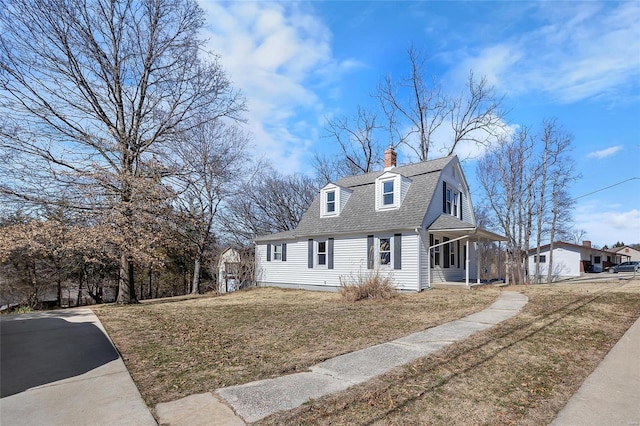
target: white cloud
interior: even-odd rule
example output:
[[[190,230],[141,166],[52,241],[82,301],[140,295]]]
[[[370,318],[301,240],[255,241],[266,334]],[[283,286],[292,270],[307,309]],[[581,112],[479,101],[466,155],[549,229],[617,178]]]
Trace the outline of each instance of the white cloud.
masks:
[[[622,145],[617,145],[605,149],[592,152],[588,153],[587,156],[589,158],[595,158],[599,159],[604,158],[610,156],[614,154],[622,149]]]
[[[246,96],[248,107],[248,130],[252,133],[258,156],[269,158],[283,172],[300,172],[308,149],[317,137],[317,122],[315,117],[323,115],[323,105],[309,83],[321,87],[327,80],[356,66],[355,61],[347,60],[339,64],[333,59],[330,45],[331,33],[323,23],[294,3],[238,2],[218,2],[211,0],[199,0],[206,13],[207,22],[203,36],[209,40],[207,48],[220,55],[221,61],[233,83]],[[305,121],[305,116],[312,117],[310,122]]]
[[[610,205],[605,211],[601,207],[607,203],[591,202],[593,203],[583,203],[577,206],[574,219],[575,229],[584,229],[587,233],[585,239],[591,240],[593,244],[601,247],[605,245],[610,246],[618,241],[624,242],[627,244],[640,243],[640,210],[634,209],[623,211],[615,210],[616,206]]]
[[[541,92],[562,103],[570,103],[592,97],[606,96],[610,98],[617,96],[630,96],[626,88],[638,83],[637,78],[640,67],[640,25],[640,2],[605,3],[577,2],[540,4],[538,13],[531,16],[532,21],[542,18],[544,25],[518,34],[506,35],[501,43],[479,49],[474,56],[464,53],[456,73],[458,77],[472,69],[479,75],[487,75],[490,81],[501,91],[513,94]]]

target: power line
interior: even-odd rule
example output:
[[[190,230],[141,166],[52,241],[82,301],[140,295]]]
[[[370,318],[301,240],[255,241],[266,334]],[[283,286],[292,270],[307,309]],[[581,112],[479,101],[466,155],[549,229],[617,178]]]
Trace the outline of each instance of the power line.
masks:
[[[633,180],[640,180],[640,177],[633,177],[617,183],[611,185],[591,192],[574,198],[574,200],[575,200],[594,194],[611,188]]]

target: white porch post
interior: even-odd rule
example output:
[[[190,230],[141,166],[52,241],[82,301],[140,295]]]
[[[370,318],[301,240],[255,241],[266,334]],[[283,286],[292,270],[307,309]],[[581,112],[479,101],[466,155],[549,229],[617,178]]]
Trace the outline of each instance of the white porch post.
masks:
[[[476,281],[477,284],[480,284],[480,272],[481,268],[480,261],[480,256],[478,256],[478,246],[479,242],[477,242],[473,244],[475,244],[476,262],[477,263],[476,276],[477,276]]]
[[[469,276],[470,256],[469,246],[469,242],[468,238],[465,242],[465,250],[466,254],[465,259],[465,283],[468,287],[469,283]]]
[[[430,289],[431,289],[431,281],[430,262],[430,258],[431,248],[428,243],[425,244],[427,248],[427,288]]]

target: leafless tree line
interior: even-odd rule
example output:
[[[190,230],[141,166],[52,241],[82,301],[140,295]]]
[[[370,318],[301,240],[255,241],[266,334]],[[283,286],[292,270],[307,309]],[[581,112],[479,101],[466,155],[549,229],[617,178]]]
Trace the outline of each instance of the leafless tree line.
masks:
[[[92,0],[34,1],[7,0],[0,11],[0,170],[0,194],[4,206],[2,227],[7,237],[3,239],[0,259],[9,269],[35,275],[37,261],[28,266],[8,263],[22,250],[29,254],[24,258],[49,259],[53,265],[73,264],[76,257],[92,265],[104,265],[106,274],[118,281],[118,303],[132,303],[151,292],[152,285],[136,294],[136,284],[173,265],[182,272],[188,291],[200,291],[200,268],[212,249],[230,239],[226,224],[260,221],[260,225],[245,223],[243,242],[273,226],[263,216],[282,200],[266,203],[251,211],[250,219],[240,216],[240,195],[257,193],[264,182],[272,181],[268,190],[282,186],[276,181],[288,179],[250,161],[247,151],[249,137],[239,129],[246,104],[240,92],[233,88],[216,55],[204,51],[198,33],[203,23],[203,11],[194,1],[116,0]],[[304,199],[275,228],[284,228],[298,221]],[[37,234],[28,230],[51,228],[51,234]],[[306,197],[307,186],[300,191],[293,189],[293,196]],[[253,197],[265,201],[265,193]],[[40,238],[42,244],[28,245]]]
[[[574,202],[569,195],[568,186],[578,178],[571,155],[571,144],[573,137],[554,120],[546,120],[538,132],[524,126],[513,135],[502,139],[477,165],[477,176],[484,192],[486,205],[491,209],[501,232],[507,237],[507,271],[512,283],[552,281],[553,261],[553,241],[571,235],[571,212]],[[551,243],[546,276],[542,277],[540,263],[540,247],[547,242]],[[535,271],[527,271],[527,256],[536,253]]]

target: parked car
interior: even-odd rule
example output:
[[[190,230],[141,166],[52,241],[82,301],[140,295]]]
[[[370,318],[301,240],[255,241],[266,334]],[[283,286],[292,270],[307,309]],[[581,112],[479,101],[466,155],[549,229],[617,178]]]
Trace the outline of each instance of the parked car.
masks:
[[[609,271],[614,273],[623,272],[639,272],[640,270],[640,262],[638,261],[629,261],[610,267]]]

